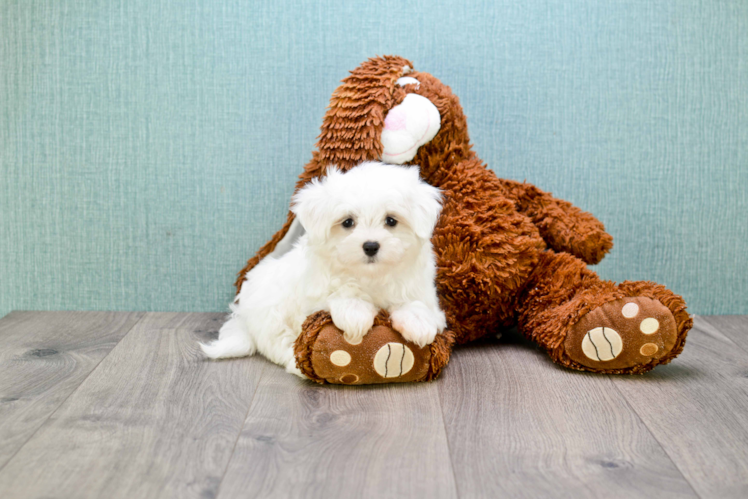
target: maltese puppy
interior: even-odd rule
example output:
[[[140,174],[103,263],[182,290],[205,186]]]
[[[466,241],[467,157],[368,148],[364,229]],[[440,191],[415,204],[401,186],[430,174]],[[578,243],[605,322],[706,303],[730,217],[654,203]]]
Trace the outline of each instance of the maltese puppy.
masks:
[[[291,209],[297,215],[285,239],[250,272],[231,308],[232,314],[220,330],[218,340],[202,347],[209,358],[241,357],[259,352],[271,361],[285,367],[287,371],[303,377],[296,365],[293,347],[307,316],[319,310],[327,311],[348,342],[356,345],[372,327],[375,316],[382,309],[389,312],[393,327],[406,339],[420,346],[429,345],[446,326],[445,314],[439,308],[435,284],[435,260],[430,239],[441,209],[440,191],[420,180],[418,168],[366,162],[344,173],[330,167],[326,177],[309,183],[294,196]]]

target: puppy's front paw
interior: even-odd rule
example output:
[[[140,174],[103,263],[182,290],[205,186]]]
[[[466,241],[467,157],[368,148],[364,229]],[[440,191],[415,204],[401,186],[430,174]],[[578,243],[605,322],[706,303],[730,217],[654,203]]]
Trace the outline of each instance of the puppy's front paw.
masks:
[[[344,337],[349,343],[354,344],[360,343],[366,333],[372,328],[374,319],[378,311],[372,304],[359,299],[338,299],[330,302],[330,311],[333,322],[335,326],[344,332]]]
[[[432,343],[439,331],[444,329],[444,319],[443,314],[439,315],[420,302],[415,302],[406,305],[392,312],[390,316],[393,328],[401,333],[405,339],[416,344],[421,347]]]

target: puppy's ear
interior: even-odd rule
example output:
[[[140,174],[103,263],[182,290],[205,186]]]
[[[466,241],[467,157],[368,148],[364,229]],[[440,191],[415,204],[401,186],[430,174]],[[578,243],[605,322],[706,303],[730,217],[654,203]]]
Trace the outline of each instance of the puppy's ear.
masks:
[[[411,217],[411,224],[417,236],[424,239],[429,239],[437,223],[441,210],[441,206],[442,196],[440,190],[428,184],[420,179],[418,167],[412,167],[408,169],[411,173],[411,187],[410,191]]]
[[[336,168],[332,167],[327,170],[327,177],[320,179],[316,178],[301,189],[293,196],[291,210],[299,220],[311,239],[319,241],[328,237],[331,226],[331,217],[332,207],[331,197],[328,192],[330,182],[334,182],[338,176],[342,175]]]

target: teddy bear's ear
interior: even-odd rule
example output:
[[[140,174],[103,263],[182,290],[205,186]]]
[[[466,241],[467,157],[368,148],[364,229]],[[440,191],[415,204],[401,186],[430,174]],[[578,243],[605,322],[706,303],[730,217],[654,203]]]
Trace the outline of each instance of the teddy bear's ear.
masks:
[[[379,140],[384,125],[385,115],[399,100],[404,92],[394,82],[412,71],[412,62],[397,56],[383,56],[369,59],[352,71],[342,82],[332,95],[329,106],[324,118],[317,144],[318,150],[313,161],[307,167],[306,177],[323,175],[321,171],[328,165],[337,165],[341,170],[346,171],[364,161],[378,161],[382,155],[382,145]]]
[[[409,93],[400,104],[392,108],[386,116],[381,137],[381,141],[383,148],[382,161],[395,164],[403,164],[413,159],[419,148],[433,139],[440,129],[440,113],[434,104],[427,98],[417,94]],[[412,84],[419,84],[416,79],[409,77],[403,77],[397,81],[403,85]]]

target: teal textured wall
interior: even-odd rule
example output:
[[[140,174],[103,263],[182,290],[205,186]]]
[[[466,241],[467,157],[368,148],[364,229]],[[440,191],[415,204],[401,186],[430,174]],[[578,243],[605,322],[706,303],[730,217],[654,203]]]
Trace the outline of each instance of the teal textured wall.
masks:
[[[0,1],[0,315],[16,309],[225,310],[237,270],[282,223],[295,178],[309,158],[327,102],[338,81],[368,56],[393,53],[413,59],[416,68],[436,74],[462,99],[477,152],[502,178],[526,179],[596,214],[615,237],[616,248],[596,270],[606,279],[655,279],[685,296],[693,313],[748,313],[748,2],[742,0],[534,1],[310,2],[176,1]]]

